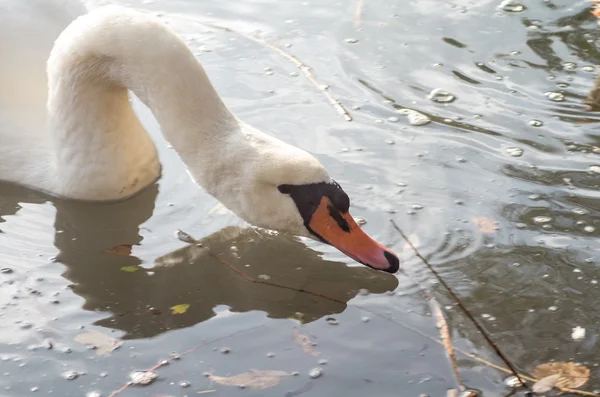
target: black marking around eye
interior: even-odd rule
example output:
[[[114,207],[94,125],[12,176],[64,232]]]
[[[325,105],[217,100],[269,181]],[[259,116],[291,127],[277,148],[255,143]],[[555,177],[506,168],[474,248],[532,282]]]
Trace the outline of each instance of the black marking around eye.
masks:
[[[329,213],[332,218],[336,221],[338,225],[344,232],[349,233],[350,231],[350,227],[347,221],[345,220],[337,209],[331,205],[329,205],[328,208]]]
[[[287,184],[279,185],[278,188],[281,193],[289,194],[294,201],[304,221],[304,225],[310,230],[309,224],[313,214],[321,202],[322,197],[327,197],[333,205],[335,216],[330,209],[330,214],[338,223],[344,231],[344,225],[349,228],[346,222],[340,214],[348,213],[350,202],[348,195],[343,190],[337,182],[333,181],[331,182],[323,182],[311,184],[295,185]]]
[[[343,190],[339,184],[334,180],[332,184],[335,188],[328,197],[329,197],[331,201],[338,209],[344,213],[346,213],[349,211],[350,201],[348,196]]]

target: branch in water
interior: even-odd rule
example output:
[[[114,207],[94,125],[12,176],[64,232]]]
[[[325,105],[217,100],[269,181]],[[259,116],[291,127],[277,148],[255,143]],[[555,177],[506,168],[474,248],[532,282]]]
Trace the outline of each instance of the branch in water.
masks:
[[[416,333],[430,340],[443,346],[445,342],[436,338],[418,329],[399,320],[391,318],[365,307],[359,305],[355,305],[358,309],[363,310],[373,315],[381,318],[394,324]],[[474,354],[463,350],[459,348],[454,348],[455,351],[471,359],[489,367],[505,373],[516,376],[514,371],[508,368],[496,364]],[[570,393],[593,397],[600,397],[599,393],[590,392],[576,389],[558,387],[559,390],[564,393]],[[533,383],[539,381],[539,379],[520,373],[518,375],[522,384],[527,385],[523,380],[524,379]]]
[[[295,56],[290,54],[279,47],[261,38],[249,35],[227,27],[202,22],[203,25],[213,28],[233,33],[239,35],[271,49],[290,61],[303,72],[306,77],[312,82],[315,87],[321,91],[332,105],[348,122],[353,120],[351,116],[344,106],[328,91],[328,86],[320,84],[316,79],[310,67],[301,61]]]
[[[458,365],[456,361],[455,353],[448,325],[443,312],[437,300],[431,295],[427,294],[432,307],[432,311],[436,319],[436,325],[440,331],[444,347],[448,355],[457,383],[459,390],[463,390],[464,386],[459,373]]]
[[[153,367],[143,372],[153,372],[162,367],[169,364],[169,362],[180,359],[180,358],[197,350],[204,347],[234,336],[257,329],[264,327],[264,325],[259,325],[261,326],[257,326],[242,330],[236,332],[223,337],[218,338],[198,345],[181,353],[176,355],[172,355],[167,359],[161,361]],[[133,385],[133,382],[128,382],[120,388],[112,392],[108,397],[114,397],[129,387]],[[212,391],[203,391],[203,393],[207,393]]]
[[[448,292],[457,304],[482,335],[485,340],[509,369],[514,376],[529,390],[527,383],[523,381],[515,368],[502,352],[498,346],[492,341],[483,328],[465,306],[449,285],[442,278],[425,257],[423,257],[410,241],[402,230],[397,225],[393,220],[390,220],[394,228],[402,237],[411,248],[415,254],[428,268],[433,274],[439,282]]]
[[[437,339],[414,327],[356,304],[357,309],[363,310],[418,334],[445,347],[452,363],[454,372],[459,388],[464,388],[458,372],[455,355],[455,351],[480,363],[492,368],[517,377],[523,385],[527,386],[523,379],[536,383],[538,379],[525,375],[517,373],[513,367],[508,363],[506,368],[493,363],[473,354],[452,346],[448,326],[438,302],[426,291],[422,290],[426,297],[432,303],[432,311],[436,318],[436,322],[443,340]],[[305,293],[345,305],[346,303],[330,297],[313,292],[277,284],[263,280],[257,280],[241,271],[209,251],[211,256],[248,281],[296,291],[301,293]],[[153,371],[165,365],[169,362],[206,346],[239,334],[264,327],[264,325],[236,332],[230,335],[201,344],[178,355],[165,360],[147,371]],[[413,245],[392,220],[392,223],[396,229],[413,249],[418,257],[428,266],[437,277],[439,276],[426,259],[421,256]],[[184,232],[178,231],[177,236],[180,241],[192,244],[198,244],[199,240]],[[568,392],[591,397],[600,397],[600,394],[569,388],[558,388],[563,392]],[[108,396],[113,397],[133,384],[129,382]],[[205,390],[197,394],[210,393],[214,390]],[[465,309],[457,299],[457,303]],[[444,284],[443,280],[439,281]]]
[[[233,271],[248,281],[254,283],[267,285],[279,288],[286,289],[298,292],[307,294],[324,299],[341,304],[345,306],[346,304],[345,302],[322,294],[302,289],[300,289],[275,283],[265,280],[256,279],[251,277],[238,269],[234,266],[228,262],[209,251],[208,250],[208,254],[215,259],[228,267]]]
[[[316,297],[338,303],[346,306],[346,302],[315,292],[309,291],[304,289],[300,289],[272,282],[266,280],[256,279],[243,272],[227,261],[213,253],[208,247],[205,247],[207,254],[229,268],[234,272],[246,280],[253,283],[267,285],[278,288],[285,289],[307,294]],[[199,240],[197,240],[189,234],[178,229],[177,236],[179,240],[188,244],[201,244]]]
[[[358,27],[361,25],[362,19],[362,13],[364,2],[364,0],[356,0],[355,12],[354,17],[354,27]]]

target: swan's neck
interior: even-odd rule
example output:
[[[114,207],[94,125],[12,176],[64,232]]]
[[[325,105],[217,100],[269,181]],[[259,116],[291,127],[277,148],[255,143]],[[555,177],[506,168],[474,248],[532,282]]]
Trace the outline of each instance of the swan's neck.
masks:
[[[78,189],[86,196],[95,191],[123,197],[134,193],[157,177],[158,163],[155,147],[129,104],[128,88],[149,107],[159,123],[165,137],[186,163],[194,178],[206,188],[207,178],[203,170],[218,168],[223,144],[233,134],[239,133],[240,124],[223,103],[208,79],[202,67],[181,39],[156,20],[140,13],[110,7],[103,10],[93,12],[76,20],[58,38],[48,63],[49,90],[48,107],[50,126],[53,133],[56,173],[62,179],[77,181],[78,186],[63,194],[73,197]]]

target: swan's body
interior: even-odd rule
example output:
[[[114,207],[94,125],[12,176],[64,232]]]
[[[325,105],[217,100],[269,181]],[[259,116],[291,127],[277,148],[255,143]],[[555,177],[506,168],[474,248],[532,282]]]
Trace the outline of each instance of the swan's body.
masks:
[[[118,7],[106,7],[89,12],[75,0],[0,0],[0,180],[22,184],[58,196],[81,200],[115,200],[129,197],[155,181],[160,176],[160,167],[155,146],[130,105],[129,90],[133,91],[153,112],[166,138],[181,157],[195,181],[240,217],[255,225],[320,239],[331,243],[356,259],[351,249],[352,242],[344,235],[325,237],[333,221],[349,235],[364,235],[352,222],[338,219],[347,215],[347,197],[313,156],[244,124],[226,107],[209,81],[205,72],[183,41],[157,19],[142,13]],[[359,259],[370,265],[387,270],[396,270],[387,250],[378,245],[378,259]],[[322,223],[310,225],[316,212],[322,213]],[[336,245],[331,238],[345,241]]]

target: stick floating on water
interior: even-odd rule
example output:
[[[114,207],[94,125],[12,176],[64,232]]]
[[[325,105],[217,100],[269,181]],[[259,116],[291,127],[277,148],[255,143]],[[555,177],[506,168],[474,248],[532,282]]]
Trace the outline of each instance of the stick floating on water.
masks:
[[[356,2],[354,18],[354,27],[358,27],[361,25],[362,19],[362,13],[364,2],[364,0],[357,0]]]
[[[428,268],[440,283],[447,291],[479,332],[490,346],[518,380],[522,384],[529,390],[529,386],[527,384],[521,377],[515,368],[502,352],[498,346],[490,338],[482,327],[464,305],[458,296],[454,292],[452,288],[447,284],[426,258],[421,255],[414,245],[413,245],[405,234],[393,220],[389,220],[394,228],[402,237],[411,248],[415,254]]]
[[[213,24],[201,22],[204,25],[216,29],[222,30],[233,33],[246,38],[271,49],[290,61],[298,68],[299,68],[308,79],[325,96],[333,107],[343,116],[346,121],[353,121],[352,117],[346,109],[329,91],[327,86],[319,83],[317,80],[310,67],[295,56],[285,51],[279,47],[259,37],[243,33],[235,30],[231,28]]]

